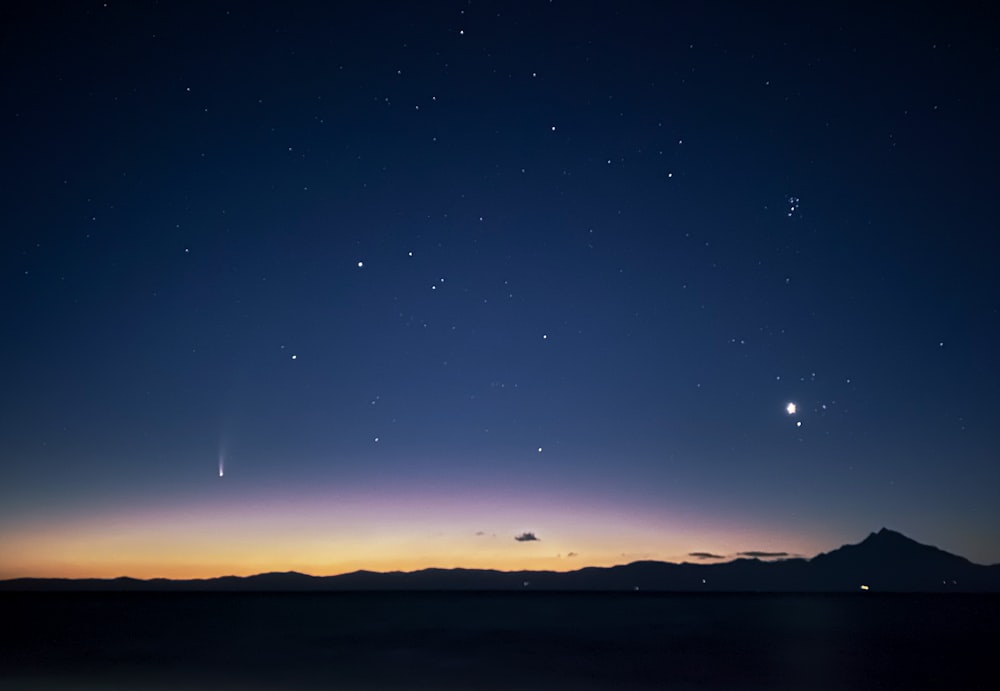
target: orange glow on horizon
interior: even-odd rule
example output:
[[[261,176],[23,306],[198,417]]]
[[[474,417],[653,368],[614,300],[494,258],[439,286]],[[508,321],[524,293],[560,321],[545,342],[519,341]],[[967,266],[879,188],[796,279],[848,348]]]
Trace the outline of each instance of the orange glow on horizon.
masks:
[[[24,577],[103,578],[122,577],[187,579],[291,571],[321,576],[360,571],[408,571],[430,568],[460,568],[570,571],[589,566],[611,566],[640,560],[689,561],[688,552],[706,550],[731,556],[748,545],[763,549],[795,546],[789,535],[706,521],[697,524],[637,507],[628,512],[591,501],[558,505],[520,498],[445,499],[435,502],[417,499],[354,496],[351,500],[304,496],[295,500],[265,495],[224,501],[208,501],[165,507],[124,508],[47,518],[0,529],[0,579]],[[537,533],[539,540],[519,542],[513,538],[525,532]]]
[[[412,571],[427,568],[471,568],[475,569],[571,571],[588,566],[612,566],[652,555],[630,556],[603,550],[597,545],[562,551],[553,543],[518,543],[508,536],[503,539],[477,535],[479,542],[492,541],[492,545],[476,546],[470,538],[462,536],[440,537],[417,544],[409,538],[380,539],[373,544],[343,541],[336,546],[324,546],[309,538],[252,544],[248,542],[226,545],[211,539],[193,540],[184,544],[159,540],[145,543],[133,538],[120,535],[109,538],[78,535],[70,536],[51,535],[40,541],[32,537],[33,548],[24,540],[0,540],[4,553],[18,555],[0,566],[0,579],[24,577],[87,578],[114,578],[124,576],[143,579],[158,578],[186,579],[209,578],[228,575],[243,576],[279,571],[295,571],[317,576],[336,575],[360,570],[379,571]]]

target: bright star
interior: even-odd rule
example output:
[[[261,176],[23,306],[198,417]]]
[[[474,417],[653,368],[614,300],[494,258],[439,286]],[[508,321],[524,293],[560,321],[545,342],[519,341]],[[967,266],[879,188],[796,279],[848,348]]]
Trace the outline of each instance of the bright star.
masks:
[[[793,415],[796,414],[797,408],[796,404],[793,402],[789,402],[786,407],[786,410],[789,415]]]

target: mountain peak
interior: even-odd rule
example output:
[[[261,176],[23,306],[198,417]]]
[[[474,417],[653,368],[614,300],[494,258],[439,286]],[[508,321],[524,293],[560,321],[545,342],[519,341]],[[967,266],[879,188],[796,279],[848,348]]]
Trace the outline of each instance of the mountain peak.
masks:
[[[889,539],[897,540],[901,539],[910,542],[916,542],[897,531],[892,530],[885,527],[883,527],[876,532],[870,534],[868,539],[875,539],[882,541]]]
[[[924,575],[939,574],[938,578],[943,578],[944,574],[963,569],[969,562],[965,558],[950,554],[937,547],[920,543],[899,532],[883,527],[879,531],[871,533],[860,544],[848,545],[816,556],[810,562],[843,571],[859,571],[866,574],[881,574],[887,576],[896,570],[911,575],[919,573]],[[875,580],[874,575],[863,576],[867,580]]]

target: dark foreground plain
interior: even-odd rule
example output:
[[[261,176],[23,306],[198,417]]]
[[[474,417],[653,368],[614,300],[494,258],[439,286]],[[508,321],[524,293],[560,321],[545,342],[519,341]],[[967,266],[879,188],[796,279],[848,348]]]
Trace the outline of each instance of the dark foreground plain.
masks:
[[[1,593],[0,688],[21,690],[228,689],[269,690],[461,689],[996,689],[995,656],[1000,640],[1000,595],[802,594],[506,593],[424,593]]]

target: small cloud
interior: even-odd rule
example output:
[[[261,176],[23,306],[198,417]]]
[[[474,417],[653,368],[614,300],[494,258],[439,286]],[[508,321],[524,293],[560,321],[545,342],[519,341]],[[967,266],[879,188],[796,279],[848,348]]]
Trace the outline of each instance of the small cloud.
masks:
[[[475,535],[478,536],[484,536],[486,532],[482,531],[476,531]]]
[[[752,551],[738,552],[739,557],[740,556],[752,558],[784,558],[789,556],[789,553],[785,552]]]
[[[515,540],[521,542],[535,541],[539,541],[539,538],[532,532],[526,532],[514,537]]]
[[[719,555],[707,552],[692,552],[687,555],[696,559],[703,560],[723,559],[726,558],[722,555]]]
[[[573,558],[578,556],[578,553],[574,552],[570,552],[566,554],[567,558]]]

